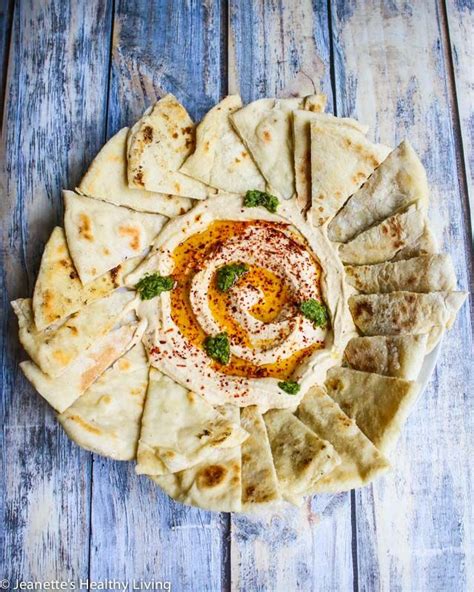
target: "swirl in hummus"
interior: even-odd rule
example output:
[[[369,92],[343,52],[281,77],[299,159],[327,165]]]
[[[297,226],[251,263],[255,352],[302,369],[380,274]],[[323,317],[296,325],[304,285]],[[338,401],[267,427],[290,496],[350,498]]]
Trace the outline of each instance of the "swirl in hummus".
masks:
[[[200,204],[191,212],[171,221],[159,235],[150,257],[126,280],[132,286],[148,272],[174,278],[174,288],[141,305],[142,315],[150,319],[146,342],[152,364],[178,382],[203,396],[213,404],[233,403],[238,406],[257,405],[262,409],[295,407],[310,387],[317,382],[323,382],[327,369],[339,362],[346,342],[352,336],[353,326],[346,304],[344,278],[341,265],[323,231],[311,229],[291,203],[280,204],[276,215],[259,208],[243,208],[241,196],[229,196],[212,198]],[[226,365],[210,358],[204,346],[206,337],[224,334],[229,338],[230,358]],[[325,326],[317,326],[301,312],[300,305],[309,300],[325,303],[331,321]],[[245,272],[226,291],[220,290],[216,278],[220,269],[230,264],[245,266]],[[298,394],[289,394],[281,389],[281,381],[293,380],[299,384]]]

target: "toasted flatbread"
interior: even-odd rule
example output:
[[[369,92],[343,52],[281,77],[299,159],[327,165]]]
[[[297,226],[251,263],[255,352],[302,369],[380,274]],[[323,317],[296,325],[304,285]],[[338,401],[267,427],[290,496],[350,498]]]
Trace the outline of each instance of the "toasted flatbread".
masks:
[[[374,335],[428,334],[427,353],[431,351],[439,338],[440,333],[437,329],[447,329],[451,327],[458,311],[466,298],[466,293],[460,292],[436,292],[426,294],[402,291],[385,294],[356,295],[349,298],[349,305],[355,324],[364,335]],[[430,333],[434,329],[433,338]]]
[[[430,225],[428,219],[425,219],[425,225],[422,234],[413,243],[406,246],[396,253],[396,254],[392,259],[392,261],[406,260],[411,258],[429,254],[435,254],[439,252],[438,244]]]
[[[178,171],[186,159],[194,151],[195,135],[194,123],[184,107],[177,100],[173,95],[168,94],[147,110],[139,121],[130,129],[127,142],[128,168],[128,187],[198,199],[204,199],[217,192],[204,184]]]
[[[301,503],[301,498],[312,490],[317,482],[336,467],[340,462],[339,456],[330,443],[319,437],[288,410],[274,409],[267,412],[264,416],[266,426],[272,452],[273,460],[283,497],[293,503]]]
[[[347,281],[358,291],[366,294],[375,293],[386,293],[396,291],[408,291],[425,293],[435,291],[450,291],[456,289],[456,278],[451,258],[448,254],[438,254],[434,255],[425,255],[395,262],[388,262],[372,265],[346,266]]]
[[[244,193],[248,190],[255,189],[263,191],[265,187],[265,181],[248,151],[243,144],[230,122],[229,116],[242,107],[242,101],[238,95],[229,95],[209,111],[196,129],[196,147],[194,153],[190,155],[181,167],[179,171],[217,189],[232,193]]]
[[[70,191],[64,191],[65,214],[64,219],[66,237],[70,254],[82,283],[87,284],[129,259],[141,255],[148,248],[167,220],[163,215],[138,212],[88,197],[78,195]]]
[[[363,231],[412,204],[417,203],[419,207],[427,208],[428,202],[428,186],[425,169],[409,142],[405,140],[397,148],[393,150],[362,187],[349,200],[328,226],[328,235],[330,240],[338,242],[347,242]]]
[[[379,450],[384,454],[389,455],[397,441],[404,423],[418,395],[419,387],[416,382],[353,370],[347,368],[333,367],[328,371],[326,385],[329,394],[347,415],[356,421],[357,425]]]
[[[241,499],[242,492],[241,483],[241,446],[236,447],[215,449],[206,460],[190,468],[180,472],[159,476],[152,476],[153,481],[161,487],[170,497],[184,504],[195,506],[212,511],[224,512],[240,511],[242,506]],[[230,423],[240,425],[239,408],[229,405],[216,408]]]
[[[417,380],[426,353],[427,335],[424,335],[405,335],[361,337],[351,339],[347,345],[344,354],[344,363],[352,369],[410,380]]]
[[[320,226],[332,218],[348,199],[367,179],[386,157],[390,151],[388,147],[370,142],[360,130],[348,125],[335,125],[329,121],[311,121],[311,220],[316,226]]]
[[[72,405],[57,418],[70,438],[83,448],[117,460],[132,460],[135,456],[139,435],[140,423],[148,381],[148,362],[143,344],[139,342],[110,368]]]
[[[120,206],[125,206],[138,211],[162,214],[168,217],[175,217],[189,210],[192,204],[191,200],[187,198],[148,191],[138,188],[132,188],[128,187],[127,170],[127,144],[128,128],[121,128],[103,147],[94,159],[79,185],[77,189],[77,193],[102,200]]]
[[[248,436],[247,432],[237,424],[231,423],[201,396],[189,391],[155,369],[151,367],[149,386],[138,448],[136,472],[140,474],[157,475],[182,471],[200,463],[208,458],[217,448],[230,448],[240,445]]]
[[[86,306],[60,324],[52,325],[43,331],[38,331],[34,323],[31,299],[18,299],[11,303],[19,323],[19,335],[20,341],[26,351],[43,372],[53,378],[58,376],[66,370],[74,361],[100,338],[109,332],[125,313],[135,297],[134,292],[124,291],[115,291],[104,298],[96,301]]]
[[[343,263],[356,265],[373,264],[391,260],[404,248],[413,245],[419,241],[425,230],[426,220],[424,212],[412,205],[405,212],[397,213],[375,226],[363,232],[347,243],[339,246],[339,255]]]
[[[317,482],[314,487],[314,492],[336,492],[345,491],[366,485],[387,470],[390,466],[387,460],[357,426],[355,421],[347,416],[322,387],[315,386],[304,397],[297,410],[297,417],[320,437],[330,442],[340,457],[341,461],[332,471]]]
[[[298,203],[302,211],[306,211],[311,204],[311,132],[310,127],[312,121],[328,123],[338,126],[347,126],[360,132],[365,135],[368,131],[368,127],[351,118],[338,118],[333,115],[310,110],[295,110],[293,117],[294,151],[295,183]]]
[[[140,257],[131,259],[119,265],[85,286],[81,283],[68,250],[65,234],[61,227],[55,227],[45,247],[33,295],[32,304],[36,328],[41,331],[47,327],[64,319],[88,304],[105,296],[122,285],[124,276],[135,268],[141,261]]]
[[[290,199],[295,193],[292,120],[291,119],[293,111],[316,104],[306,97],[306,104],[304,98],[276,99],[262,99],[252,102],[231,115],[231,121],[245,145],[250,152],[267,182],[269,191],[282,199]]]
[[[53,378],[42,372],[38,366],[30,361],[23,362],[19,365],[27,378],[43,398],[57,411],[61,413],[71,405],[89,388],[102,373],[138,341],[143,333],[144,324],[139,328],[137,323],[125,325],[110,332],[98,340],[75,360],[60,376]]]
[[[276,471],[273,463],[271,450],[263,417],[256,406],[249,406],[241,409],[241,427],[251,435],[242,443],[242,502],[244,510],[250,511],[260,504],[272,502],[281,499]]]

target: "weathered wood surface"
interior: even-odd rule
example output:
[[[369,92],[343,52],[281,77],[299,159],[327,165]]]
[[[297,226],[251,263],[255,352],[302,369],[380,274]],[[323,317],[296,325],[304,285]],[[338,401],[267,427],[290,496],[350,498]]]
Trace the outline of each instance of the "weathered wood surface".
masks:
[[[228,91],[240,91],[245,102],[268,94],[288,95],[321,87],[338,115],[354,115],[370,124],[375,138],[392,145],[407,135],[423,158],[432,187],[431,213],[444,248],[452,253],[461,288],[473,288],[468,193],[472,194],[472,41],[474,8],[468,0],[416,2],[336,1],[243,1],[171,2],[25,0],[3,4],[0,14],[0,58],[8,55],[2,144],[5,195],[1,203],[3,273],[2,277],[2,483],[1,510],[5,526],[1,538],[2,576],[27,580],[63,579],[170,580],[174,590],[467,590],[474,589],[474,528],[472,498],[474,403],[472,397],[472,325],[467,305],[444,343],[439,363],[430,385],[410,419],[397,452],[394,473],[369,488],[355,493],[316,498],[300,509],[289,509],[272,516],[226,516],[193,510],[171,502],[145,478],[134,476],[133,466],[91,456],[68,441],[57,426],[52,413],[17,371],[23,355],[16,339],[16,324],[9,310],[8,300],[31,293],[44,241],[61,214],[60,188],[74,186],[101,144],[118,129],[133,122],[150,102],[168,90],[179,96],[196,119]]]

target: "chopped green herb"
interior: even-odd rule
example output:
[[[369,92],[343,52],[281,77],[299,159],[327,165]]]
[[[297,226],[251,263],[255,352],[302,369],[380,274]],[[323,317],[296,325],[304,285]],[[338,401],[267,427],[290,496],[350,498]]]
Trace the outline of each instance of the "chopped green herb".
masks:
[[[300,385],[297,382],[293,381],[281,381],[283,382],[278,382],[278,387],[282,390],[288,394],[293,395],[298,393],[300,389]]]
[[[219,362],[224,365],[228,364],[230,357],[230,346],[228,337],[226,333],[220,333],[213,337],[208,335],[204,341],[204,348],[208,356]]]
[[[142,300],[149,300],[165,291],[169,291],[173,289],[175,282],[173,278],[169,276],[161,276],[158,274],[147,274],[139,280],[135,287],[139,294]]]
[[[244,264],[228,264],[230,265],[225,265],[218,270],[217,275],[217,285],[220,291],[227,292],[238,280],[238,279],[248,271],[248,266]]]
[[[243,204],[247,207],[256,207],[261,206],[267,209],[270,213],[275,213],[279,204],[279,201],[277,197],[268,193],[257,190],[250,190],[246,192]]]
[[[312,298],[301,303],[299,308],[303,315],[314,323],[314,326],[325,327],[328,321],[329,317],[327,309],[325,305]]]

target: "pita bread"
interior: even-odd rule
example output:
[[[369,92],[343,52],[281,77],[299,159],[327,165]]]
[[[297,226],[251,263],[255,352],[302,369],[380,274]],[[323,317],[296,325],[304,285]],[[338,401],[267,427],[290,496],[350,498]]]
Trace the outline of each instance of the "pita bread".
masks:
[[[408,245],[403,248],[393,257],[392,261],[404,260],[428,254],[436,254],[439,250],[438,245],[430,226],[429,222],[426,218],[423,231],[420,237],[411,244]]]
[[[390,466],[387,460],[357,426],[355,421],[347,416],[333,399],[320,386],[314,386],[305,396],[297,409],[297,417],[320,437],[331,443],[341,459],[341,463],[315,484],[314,492],[336,492],[345,491],[366,485],[381,474],[385,472]]]
[[[424,294],[403,291],[385,294],[357,295],[350,297],[348,302],[355,324],[364,335],[381,335],[418,334],[430,333],[433,328],[450,328],[454,322],[457,312],[466,298],[466,294],[462,292],[439,292]],[[435,346],[434,339],[428,336],[427,353]],[[437,338],[439,337],[439,331],[435,331]]]
[[[306,211],[311,204],[311,147],[310,126],[312,121],[327,123],[338,126],[347,126],[360,132],[365,135],[368,131],[368,127],[351,118],[338,118],[333,115],[309,110],[295,110],[293,117],[294,151],[295,183],[298,203],[302,211]]]
[[[321,93],[314,94],[305,96],[303,104],[303,109],[308,111],[321,113],[325,110],[327,103],[327,95]]]
[[[125,325],[110,332],[98,340],[87,350],[78,357],[60,376],[53,378],[44,373],[31,361],[22,362],[20,366],[26,377],[39,393],[60,414],[76,401],[94,382],[102,373],[140,339],[145,325],[138,329],[137,323]]]
[[[426,351],[427,335],[398,335],[396,336],[383,336],[359,337],[351,339],[347,345],[344,354],[344,360],[345,364],[355,370],[373,373],[410,380],[416,380],[423,364]]]
[[[229,115],[242,107],[242,101],[238,95],[232,95],[227,97],[210,110],[198,126],[196,132],[196,150],[189,156],[180,169],[181,172],[217,189],[233,193],[243,193],[252,189],[265,190],[265,181],[241,140],[231,125]]]
[[[230,448],[215,449],[206,460],[184,471],[160,476],[152,476],[153,481],[161,487],[170,497],[184,504],[195,506],[205,509],[220,512],[241,511],[241,446]],[[231,423],[239,425],[239,408],[229,405],[216,408]]]
[[[148,363],[144,347],[140,341],[110,368],[70,407],[57,418],[70,438],[80,446],[93,452],[118,460],[130,460],[135,458],[141,418],[148,381]]]
[[[272,452],[273,460],[283,496],[289,501],[300,504],[302,497],[313,489],[317,481],[323,477],[341,462],[339,456],[330,443],[320,438],[288,410],[272,409],[263,416],[266,426]]]
[[[293,111],[303,108],[306,100],[302,98],[291,98],[289,99],[260,99],[247,105],[230,116],[231,121],[245,145],[250,152],[268,184],[268,190],[283,199],[289,199],[295,194],[292,126],[291,119]]]
[[[428,186],[425,169],[409,142],[405,140],[394,150],[387,157],[358,192],[354,194],[328,226],[328,235],[331,241],[346,242],[361,232],[414,203],[418,203],[422,207],[426,209],[428,205]]]
[[[311,219],[317,227],[333,217],[346,201],[367,179],[386,157],[390,151],[388,147],[370,142],[360,130],[348,125],[336,125],[327,121],[311,121],[311,194],[312,198]]]
[[[241,427],[251,435],[242,443],[242,502],[245,510],[251,510],[255,505],[272,502],[281,499],[276,471],[273,463],[271,450],[263,417],[256,406],[249,406],[241,409]]]
[[[147,399],[144,412],[138,449],[136,470],[137,474],[157,475],[185,470],[205,460],[215,449],[239,446],[249,435],[237,424],[230,422],[219,413],[201,396],[189,391],[155,369],[151,368]]]
[[[163,226],[167,219],[161,215],[137,212],[88,197],[78,195],[70,191],[64,191],[65,213],[64,220],[65,230],[69,251],[82,283],[86,284],[94,280],[122,263],[127,259],[140,255],[147,249]]]
[[[80,194],[100,199],[118,206],[125,206],[137,211],[156,213],[170,217],[174,217],[184,213],[191,208],[192,202],[186,198],[129,187],[127,177],[127,144],[128,128],[121,128],[103,147],[95,158],[81,181],[77,190]]]
[[[61,324],[55,324],[42,331],[37,330],[34,323],[31,303],[31,299],[18,299],[11,303],[19,323],[19,337],[21,343],[29,355],[42,371],[52,377],[57,377],[84,352],[95,343],[98,339],[107,334],[126,312],[129,305],[134,301],[135,293],[128,291],[116,291],[102,299],[88,305],[67,319]]]
[[[45,247],[43,254],[39,271],[34,290],[32,304],[36,328],[41,331],[47,327],[64,319],[88,304],[105,296],[122,285],[124,276],[135,268],[142,259],[138,257],[128,260],[85,286],[81,282],[71,259],[63,229],[57,226],[53,231]]]
[[[199,181],[179,172],[181,166],[194,149],[194,135],[195,131],[193,122],[186,110],[173,95],[168,94],[147,110],[139,121],[130,129],[127,142],[128,168],[128,179],[129,187],[185,197],[192,197],[196,199],[204,199],[217,192]]]
[[[364,266],[349,266],[345,268],[347,281],[358,291],[364,293],[384,293],[396,291],[428,292],[437,291],[449,291],[456,288],[456,278],[450,256],[446,254],[437,255],[427,255],[400,261]]]
[[[419,387],[417,383],[400,379],[338,367],[333,367],[328,371],[326,385],[329,394],[340,406],[347,415],[356,421],[357,425],[381,452],[388,455],[393,449],[399,437],[401,430],[418,395]]]
[[[357,265],[378,263],[392,259],[405,247],[415,244],[421,237],[425,229],[426,220],[424,214],[413,205],[405,212],[395,214],[377,225],[363,232],[351,241],[340,245],[338,253],[343,263]]]

